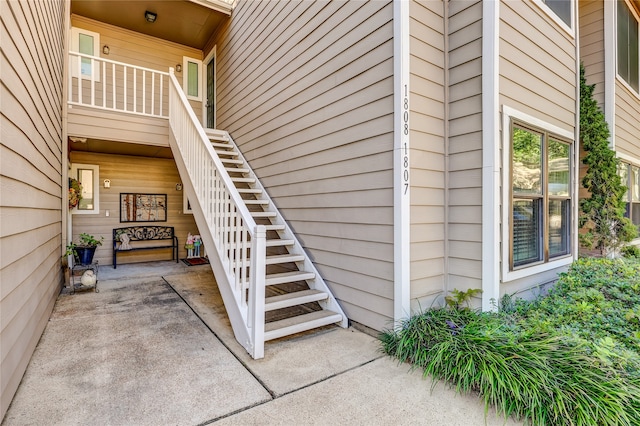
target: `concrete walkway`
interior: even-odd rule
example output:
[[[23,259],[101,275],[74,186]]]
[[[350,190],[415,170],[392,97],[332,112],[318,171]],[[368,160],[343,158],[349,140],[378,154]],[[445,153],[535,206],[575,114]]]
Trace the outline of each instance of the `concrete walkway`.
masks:
[[[383,355],[375,338],[356,330],[332,327],[266,343],[264,360],[252,360],[235,340],[209,265],[189,267],[173,262],[155,262],[149,264],[121,265],[116,271],[109,267],[99,269],[99,292],[62,293],[2,425],[193,425],[213,423],[227,425],[465,425],[514,425],[518,423],[498,417],[491,409],[485,419],[484,406],[475,395],[459,395],[440,383],[432,390],[430,380]]]

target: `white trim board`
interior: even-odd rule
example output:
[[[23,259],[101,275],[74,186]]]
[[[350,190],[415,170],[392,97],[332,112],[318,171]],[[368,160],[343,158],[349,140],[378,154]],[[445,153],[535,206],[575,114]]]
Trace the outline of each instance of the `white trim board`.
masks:
[[[393,1],[394,35],[394,170],[393,174],[394,196],[394,322],[410,316],[410,188],[410,125],[409,121],[410,111],[409,107],[410,93],[409,83],[410,79],[410,62],[409,11],[410,5],[404,1]]]

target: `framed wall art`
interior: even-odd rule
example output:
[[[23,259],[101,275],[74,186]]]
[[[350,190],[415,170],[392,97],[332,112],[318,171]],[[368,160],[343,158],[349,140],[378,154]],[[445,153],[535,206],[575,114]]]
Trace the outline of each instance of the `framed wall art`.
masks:
[[[120,222],[167,222],[167,194],[122,193],[120,193]]]

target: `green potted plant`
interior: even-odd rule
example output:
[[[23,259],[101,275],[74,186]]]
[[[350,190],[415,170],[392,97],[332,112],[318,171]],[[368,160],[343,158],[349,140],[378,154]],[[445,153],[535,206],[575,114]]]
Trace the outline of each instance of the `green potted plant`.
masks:
[[[88,265],[92,263],[96,248],[103,244],[104,237],[97,238],[92,235],[85,233],[81,233],[79,237],[79,243],[71,242],[66,246],[66,256],[73,254],[74,260],[77,264]]]

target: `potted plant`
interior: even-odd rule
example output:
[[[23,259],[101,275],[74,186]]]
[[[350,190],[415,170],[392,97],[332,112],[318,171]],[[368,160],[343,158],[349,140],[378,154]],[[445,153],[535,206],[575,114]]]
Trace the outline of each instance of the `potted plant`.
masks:
[[[96,248],[102,244],[104,237],[97,238],[87,233],[81,233],[79,237],[79,242],[77,243],[71,242],[66,246],[67,250],[65,254],[66,256],[73,254],[75,262],[79,264],[88,265],[92,263]]]

